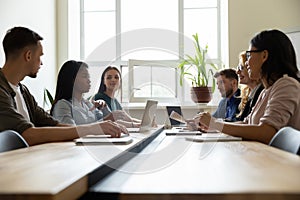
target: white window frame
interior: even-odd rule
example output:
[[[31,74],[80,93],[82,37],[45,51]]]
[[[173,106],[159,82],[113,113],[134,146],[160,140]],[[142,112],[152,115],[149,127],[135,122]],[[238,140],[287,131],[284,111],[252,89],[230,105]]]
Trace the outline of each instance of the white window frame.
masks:
[[[149,98],[153,99],[154,97],[144,97],[146,98],[140,97],[135,97],[129,94],[134,94],[135,90],[140,88],[134,88],[133,85],[134,80],[133,79],[134,75],[133,74],[134,66],[150,66],[154,67],[159,66],[165,67],[164,66],[173,68],[175,71],[175,97],[173,98],[166,98],[168,97],[162,98],[156,97],[154,98],[160,102],[173,102],[176,100],[173,100],[179,98],[183,95],[178,94],[180,93],[178,85],[179,76],[178,75],[176,65],[177,67],[178,61],[170,60],[136,60],[130,59],[128,62],[128,70],[129,82],[128,86],[129,98],[129,102],[144,102]]]
[[[115,27],[116,33],[116,61],[106,61],[102,60],[89,62],[87,61],[88,64],[103,66],[104,65],[115,65],[119,67],[125,66],[127,65],[130,69],[133,65],[129,63],[120,59],[121,57],[121,4],[120,0],[116,0],[116,13],[115,11],[116,19],[116,29]],[[179,46],[178,51],[180,57],[184,57],[184,50],[183,46],[184,36],[184,27],[184,7],[183,9],[184,4],[184,0],[178,0],[178,31],[179,37],[178,44]],[[221,23],[221,0],[217,0],[217,26],[218,32],[217,36],[218,40],[217,47],[218,45],[217,58],[210,60],[220,66],[223,62],[222,63],[221,47],[222,45],[226,47],[226,42],[225,44],[221,40],[221,26],[223,26]],[[83,50],[84,42],[84,37],[83,32],[84,34],[83,26],[84,28],[83,1],[85,0],[80,0],[80,34],[81,32],[80,43],[81,48],[80,54],[80,58],[84,61],[84,54]],[[181,104],[188,104],[193,101],[187,101],[184,96],[185,92],[184,93],[184,88],[179,85],[178,78],[178,74],[175,78],[176,82],[175,81],[176,87],[176,97],[181,99]],[[140,60],[139,65],[145,63],[152,62],[167,63],[165,62],[179,63],[179,60],[161,60],[157,61],[153,60],[143,60],[145,61]],[[133,98],[129,96],[129,102],[143,102],[147,99],[143,98]],[[132,78],[132,74],[129,73],[129,80],[128,84],[129,94],[132,92],[132,88],[129,87],[133,82]],[[177,101],[174,99],[167,99],[164,100],[173,101]],[[129,68],[129,72],[131,71]]]

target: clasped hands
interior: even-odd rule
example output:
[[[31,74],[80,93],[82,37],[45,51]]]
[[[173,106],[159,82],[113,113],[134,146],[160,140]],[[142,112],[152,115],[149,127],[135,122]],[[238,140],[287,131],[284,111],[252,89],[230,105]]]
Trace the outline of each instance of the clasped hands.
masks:
[[[202,113],[198,113],[193,119],[188,119],[186,120],[188,128],[191,130],[194,130],[207,131],[210,127],[211,122],[214,122],[216,119],[209,114],[211,113],[205,112],[200,112]]]
[[[106,106],[107,106],[105,101],[103,100],[92,100],[91,102],[93,105],[94,106],[89,109],[91,111],[97,108],[97,109],[101,110],[102,109]]]

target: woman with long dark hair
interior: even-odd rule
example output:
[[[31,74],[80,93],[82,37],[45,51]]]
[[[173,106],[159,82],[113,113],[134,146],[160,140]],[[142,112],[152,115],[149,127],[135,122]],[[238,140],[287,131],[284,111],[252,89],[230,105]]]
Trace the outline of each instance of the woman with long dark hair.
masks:
[[[115,97],[115,93],[120,89],[121,85],[121,74],[117,67],[112,66],[108,66],[103,72],[101,76],[101,80],[99,88],[97,93],[94,98],[95,100],[99,100],[100,99],[104,100],[112,111],[117,110],[121,110],[123,109],[121,105],[117,99]]]
[[[97,102],[94,104],[83,97],[83,94],[88,92],[91,86],[90,83],[90,78],[88,70],[88,65],[83,62],[71,60],[65,62],[61,68],[58,75],[55,97],[50,113],[52,115],[58,120],[62,123],[71,124],[75,125],[78,124],[83,124],[92,123],[103,119],[103,114],[100,109],[95,108],[97,107],[101,108],[105,106],[105,102]]]
[[[243,124],[235,124],[217,121],[208,113],[201,113],[195,117],[195,122],[206,128],[216,129],[227,134],[241,137],[247,140],[256,140],[268,144],[272,138],[280,128],[287,126],[300,130],[300,77],[296,62],[296,57],[294,48],[289,38],[282,32],[278,30],[265,30],[254,36],[249,45],[249,49],[246,53],[247,60],[246,63],[250,78],[255,79],[260,78],[265,88],[261,93],[252,111],[245,120]]]
[[[56,91],[55,97],[50,113],[52,115],[58,120],[62,123],[76,125],[93,123],[99,121],[105,120],[109,120],[114,121],[127,127],[132,127],[132,123],[122,120],[127,117],[126,113],[122,111],[118,112],[112,111],[108,107],[103,100],[91,101],[87,100],[82,96],[89,91],[91,86],[90,76],[88,70],[88,65],[83,62],[70,60],[65,62],[61,68],[58,75]]]
[[[101,76],[101,80],[98,92],[94,97],[95,100],[104,100],[109,107],[112,111],[121,111],[125,112],[123,108],[119,102],[115,97],[116,92],[120,89],[121,85],[121,74],[117,67],[112,66],[108,66],[103,72]],[[133,118],[126,113],[127,115],[124,119],[124,120],[129,121],[131,121],[133,126],[139,126],[141,121],[141,120]]]

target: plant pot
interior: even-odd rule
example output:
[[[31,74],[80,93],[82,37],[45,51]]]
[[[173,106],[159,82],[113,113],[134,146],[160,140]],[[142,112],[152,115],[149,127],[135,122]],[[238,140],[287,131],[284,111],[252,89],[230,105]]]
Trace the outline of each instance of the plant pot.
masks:
[[[196,103],[207,103],[211,100],[212,92],[212,88],[210,87],[191,87],[191,96],[192,100]]]

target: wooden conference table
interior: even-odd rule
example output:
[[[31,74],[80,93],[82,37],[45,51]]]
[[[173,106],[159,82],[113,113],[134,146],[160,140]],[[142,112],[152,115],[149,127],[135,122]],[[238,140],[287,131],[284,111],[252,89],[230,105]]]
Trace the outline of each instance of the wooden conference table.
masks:
[[[0,154],[0,199],[94,199],[98,198],[109,199],[217,199],[300,199],[300,157],[257,142],[242,141],[220,142],[194,142],[186,140],[185,137],[173,136],[166,136],[164,132],[156,131],[151,139],[146,139],[139,135],[133,135],[135,141],[127,145],[110,145],[76,146],[73,142],[55,143],[44,144]],[[112,171],[108,170],[107,165],[112,167],[109,169],[118,168],[118,170]],[[147,146],[147,141],[152,141]]]

